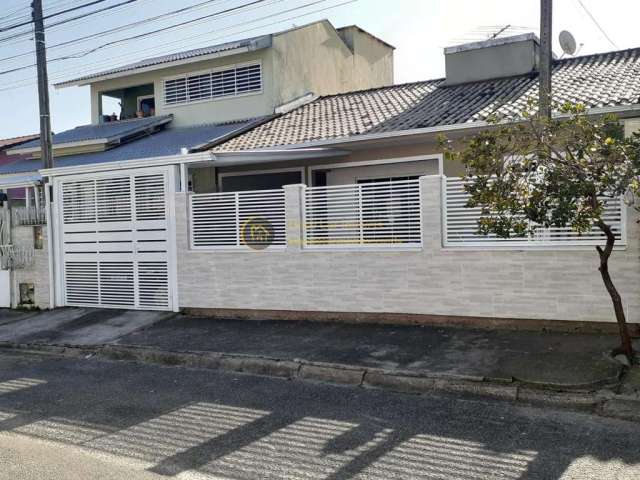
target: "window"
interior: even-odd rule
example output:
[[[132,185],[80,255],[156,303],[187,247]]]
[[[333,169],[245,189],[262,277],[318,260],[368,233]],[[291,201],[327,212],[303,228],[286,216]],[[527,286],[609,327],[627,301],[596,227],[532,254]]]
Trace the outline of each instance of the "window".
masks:
[[[373,183],[389,182],[396,181],[402,181],[415,180],[419,179],[420,175],[411,175],[409,176],[404,176],[384,177],[380,178],[362,179],[358,179],[357,182],[358,184]]]
[[[172,105],[239,95],[261,91],[262,85],[261,64],[252,64],[250,65],[236,66],[204,73],[192,74],[170,79],[164,80],[164,100],[166,105]]]
[[[292,184],[298,184],[302,182],[302,174],[298,169],[297,171],[262,173],[248,173],[244,175],[225,175],[224,173],[220,175],[221,190],[225,192],[240,191],[265,190],[277,189],[281,188],[285,185]]]

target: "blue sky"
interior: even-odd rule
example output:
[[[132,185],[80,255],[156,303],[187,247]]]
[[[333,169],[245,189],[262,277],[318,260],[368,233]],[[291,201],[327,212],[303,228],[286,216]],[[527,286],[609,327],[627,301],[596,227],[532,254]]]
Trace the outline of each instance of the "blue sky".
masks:
[[[444,74],[443,46],[481,39],[499,26],[512,25],[515,32],[537,31],[539,0],[359,0],[326,0],[304,7],[315,0],[268,0],[239,13],[203,22],[148,38],[103,49],[81,58],[50,63],[49,70],[51,83],[106,69],[149,57],[280,30],[328,17],[337,27],[356,24],[396,46],[395,59],[395,81],[404,82],[439,77]],[[640,16],[640,3],[636,0],[581,0],[611,39],[605,37],[580,5],[580,0],[554,0],[554,38],[563,29],[570,30],[582,46],[579,53],[584,54],[640,46],[637,21]],[[37,91],[35,85],[35,71],[33,68],[0,76],[0,139],[38,132]],[[47,45],[53,45],[177,9],[183,6],[198,4],[204,0],[139,0],[130,5],[51,29],[47,34]],[[50,88],[53,131],[61,131],[90,122],[89,87],[72,87],[60,90]],[[64,55],[82,52],[111,40],[127,37],[246,3],[252,0],[216,0],[196,10],[165,20],[73,45],[51,49],[48,53],[50,59]],[[32,38],[0,43],[0,58],[23,54],[20,58],[0,61],[0,72],[34,62]],[[54,11],[82,3],[88,0],[43,0],[45,8]],[[2,0],[3,15],[18,9],[28,7],[31,0]],[[0,28],[17,20],[0,18]],[[117,4],[123,0],[109,0],[104,4]],[[275,15],[281,11],[299,8],[288,13]],[[26,9],[16,15],[29,14]],[[0,33],[1,38],[13,32]],[[560,51],[556,41],[555,52]]]

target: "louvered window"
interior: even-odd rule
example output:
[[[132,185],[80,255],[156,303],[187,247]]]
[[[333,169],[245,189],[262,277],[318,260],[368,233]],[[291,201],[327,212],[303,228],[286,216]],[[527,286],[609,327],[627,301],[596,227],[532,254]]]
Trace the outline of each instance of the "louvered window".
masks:
[[[185,103],[187,100],[187,82],[185,77],[173,79],[164,81],[164,93],[165,97],[164,100],[166,105]]]
[[[262,71],[260,63],[233,67],[210,72],[187,75],[182,77],[165,80],[164,84],[165,90],[164,98],[167,105],[172,105],[239,95],[262,91]]]

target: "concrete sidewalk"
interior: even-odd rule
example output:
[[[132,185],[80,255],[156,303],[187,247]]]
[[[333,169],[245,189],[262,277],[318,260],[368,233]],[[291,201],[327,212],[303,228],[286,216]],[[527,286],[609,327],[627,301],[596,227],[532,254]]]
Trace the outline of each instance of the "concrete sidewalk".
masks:
[[[610,357],[609,352],[619,343],[616,335],[494,330],[433,326],[403,326],[286,321],[258,321],[220,320],[169,313],[82,309],[62,309],[54,311],[22,314],[0,310],[0,348],[81,358],[90,357],[239,372],[308,381],[319,381],[415,393],[438,391],[463,392],[531,403],[560,404],[625,418],[640,419],[640,383],[621,382],[625,368]]]
[[[607,355],[617,344],[617,337],[612,335],[501,331],[423,326],[400,326],[289,321],[255,321],[217,320],[179,315],[136,331],[117,340],[117,344],[138,345],[167,351],[214,352],[293,361],[298,360],[419,373],[459,376],[480,377],[502,381],[518,381],[530,384],[577,388],[617,383],[622,367]]]

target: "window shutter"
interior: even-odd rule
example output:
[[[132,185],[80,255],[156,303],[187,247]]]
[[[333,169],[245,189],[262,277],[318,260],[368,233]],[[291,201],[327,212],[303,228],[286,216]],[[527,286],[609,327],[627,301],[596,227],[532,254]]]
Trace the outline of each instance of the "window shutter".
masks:
[[[254,65],[244,66],[236,69],[236,76],[237,94],[260,90],[261,88],[261,68],[259,64]]]
[[[164,98],[165,104],[169,105],[176,104],[185,103],[187,100],[187,82],[186,77],[176,78],[178,79],[165,80],[164,85],[165,90],[164,94]]]
[[[212,72],[194,75],[164,81],[164,89],[165,104],[170,105],[240,95],[260,91],[262,87],[262,70],[260,64],[250,64]]]
[[[211,84],[211,75],[207,73],[202,75],[191,76],[187,78],[187,85],[189,101],[194,101],[211,98],[212,85]]]

